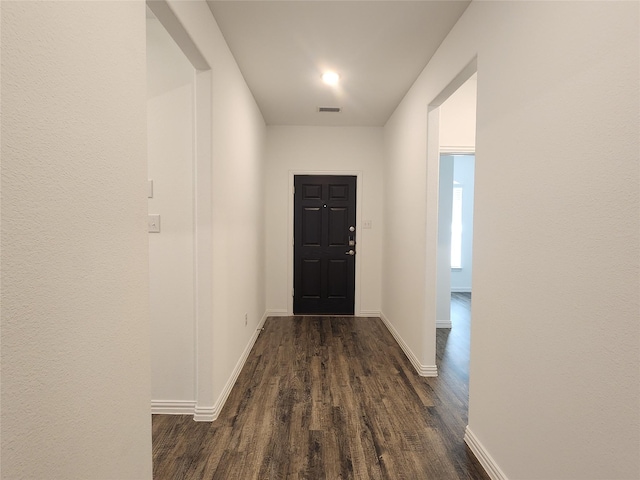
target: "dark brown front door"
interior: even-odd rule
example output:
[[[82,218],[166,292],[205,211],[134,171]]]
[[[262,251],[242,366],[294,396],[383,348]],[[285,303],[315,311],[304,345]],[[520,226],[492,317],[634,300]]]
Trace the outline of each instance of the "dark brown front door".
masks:
[[[356,231],[356,176],[323,176],[299,175],[294,177],[294,314],[354,314]]]

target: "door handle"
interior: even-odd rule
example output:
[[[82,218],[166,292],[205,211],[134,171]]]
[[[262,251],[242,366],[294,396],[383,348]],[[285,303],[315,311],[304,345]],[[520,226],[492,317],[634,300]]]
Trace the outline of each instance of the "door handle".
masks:
[[[346,255],[350,255],[351,256],[355,255],[355,251],[353,250],[348,250],[350,251],[346,252]]]

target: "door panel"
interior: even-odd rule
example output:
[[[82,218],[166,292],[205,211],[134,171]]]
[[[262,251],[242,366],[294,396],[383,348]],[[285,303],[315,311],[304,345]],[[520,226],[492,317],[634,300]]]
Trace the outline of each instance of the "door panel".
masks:
[[[322,191],[322,185],[317,185],[305,184],[302,190],[303,199],[306,200],[320,199]]]
[[[322,232],[321,230],[322,226],[321,209],[317,207],[311,208],[306,206],[302,211],[302,245],[305,247],[320,247],[322,240]]]
[[[328,225],[328,238],[329,246],[335,247],[342,246],[348,246],[349,227],[348,216],[348,209],[343,207],[333,207],[329,209]]]
[[[329,186],[329,200],[348,200],[348,194],[349,190],[348,185],[343,185],[335,184]]]
[[[294,177],[295,192],[294,197],[294,314],[354,314],[355,277],[356,176],[315,176],[299,175]]]
[[[321,298],[321,264],[319,259],[304,259],[301,264],[302,265],[301,272],[302,279],[300,291],[303,299],[317,299]]]
[[[348,265],[347,261],[342,259],[339,260],[333,259],[328,260],[328,270],[329,268],[328,276],[334,280],[328,284],[328,298],[344,298],[348,295],[347,288],[347,284],[346,280],[348,276]]]

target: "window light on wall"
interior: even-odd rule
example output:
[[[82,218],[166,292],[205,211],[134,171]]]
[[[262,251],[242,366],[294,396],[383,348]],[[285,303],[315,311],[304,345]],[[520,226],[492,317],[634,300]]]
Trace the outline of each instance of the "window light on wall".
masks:
[[[461,262],[462,238],[462,185],[454,181],[453,194],[452,216],[451,235],[451,269],[458,269],[462,268]]]

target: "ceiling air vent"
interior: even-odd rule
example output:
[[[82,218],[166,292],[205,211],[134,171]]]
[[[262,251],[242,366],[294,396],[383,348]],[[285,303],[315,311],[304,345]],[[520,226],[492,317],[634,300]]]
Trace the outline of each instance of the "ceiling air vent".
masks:
[[[328,113],[337,113],[341,112],[341,107],[318,107],[318,112],[323,113],[323,112]]]

